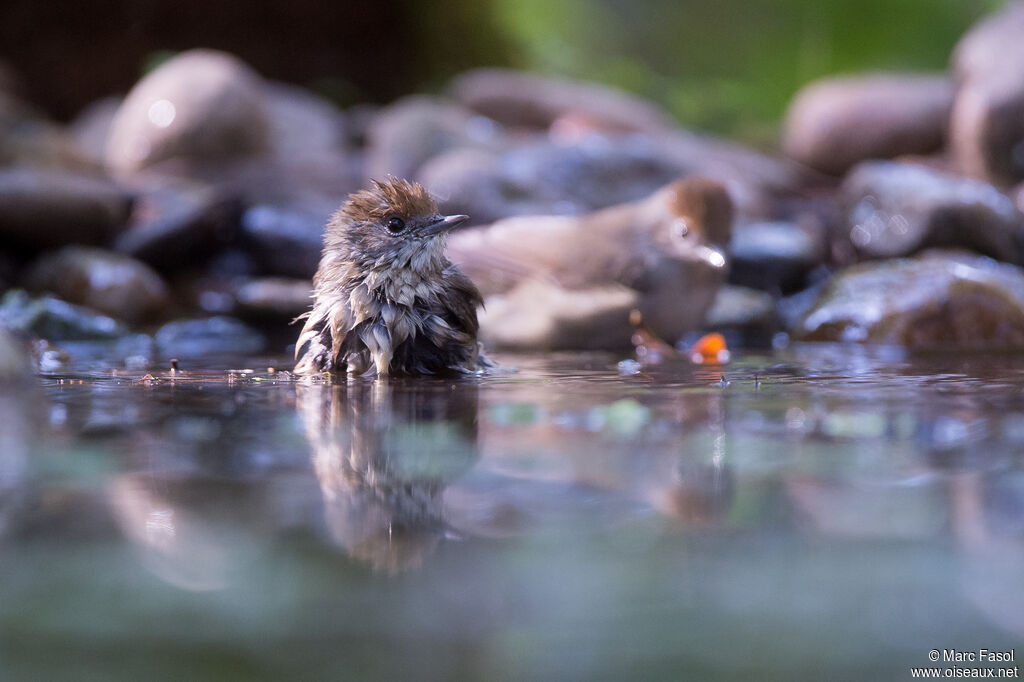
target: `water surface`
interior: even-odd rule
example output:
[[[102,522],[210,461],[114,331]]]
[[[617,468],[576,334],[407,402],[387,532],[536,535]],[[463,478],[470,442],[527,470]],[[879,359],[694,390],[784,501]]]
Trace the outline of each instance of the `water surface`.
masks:
[[[102,369],[124,363],[103,353],[83,354],[75,371],[42,377],[36,390],[0,387],[0,680],[452,679],[907,679],[932,649],[1009,649],[1024,638],[1024,356],[904,356],[900,353],[822,346],[796,348],[770,355],[742,354],[725,367],[672,361],[625,376],[612,355],[499,356],[508,372],[478,379],[304,384],[268,367],[288,367],[285,358],[183,360],[183,372]]]

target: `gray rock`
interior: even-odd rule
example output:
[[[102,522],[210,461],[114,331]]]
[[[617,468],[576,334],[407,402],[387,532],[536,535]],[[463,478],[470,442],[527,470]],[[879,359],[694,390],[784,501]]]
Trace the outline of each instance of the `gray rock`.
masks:
[[[66,247],[56,252],[43,255],[30,269],[26,282],[30,288],[48,291],[69,302],[83,305],[133,324],[157,317],[169,304],[168,288],[162,278],[144,263],[126,256],[99,249],[86,247]]]
[[[131,200],[127,193],[108,180],[64,171],[49,170],[7,169],[0,171],[0,239],[7,243],[31,249],[59,246],[72,243],[97,244],[106,242],[125,226],[131,206]]]
[[[766,292],[741,286],[725,285],[718,291],[706,317],[703,328],[708,331],[720,332],[731,338],[730,345],[746,348],[770,345],[772,336],[780,325],[774,297]]]
[[[233,241],[237,233],[241,206],[238,200],[217,188],[191,185],[163,180],[141,184],[129,222],[129,228],[118,236],[113,246],[118,252],[134,257],[165,273],[194,269],[229,242]]]
[[[793,339],[807,341],[836,341],[897,345],[917,349],[1024,349],[1024,272],[1019,267],[964,253],[936,251],[914,258],[860,264],[840,272],[825,286],[813,307],[792,330]]]
[[[627,132],[643,132],[662,131],[672,126],[671,118],[654,104],[616,89],[593,83],[541,76],[516,70],[487,68],[466,72],[453,81],[451,88],[454,97],[466,107],[508,126],[545,129],[562,120],[572,117],[595,130]]]
[[[939,149],[944,142],[953,101],[953,84],[945,75],[874,74],[863,76],[824,79],[811,84],[800,91],[791,103],[786,118],[782,149],[791,158],[823,172],[839,175],[862,160],[891,158],[906,154],[927,154]]]
[[[960,168],[966,172],[999,183],[1009,184],[1024,178],[1024,81],[1019,77],[1024,65],[1024,42],[1020,39],[1024,28],[1024,2],[1011,2],[1001,11],[981,21],[962,38],[954,53],[954,66],[960,85],[956,97],[950,125],[951,146]]]
[[[890,162],[865,162],[853,170],[843,183],[841,190],[850,240],[862,258],[875,258],[909,255],[928,247],[937,246],[965,247],[1004,261],[1019,262],[1024,238],[1024,218],[1009,197],[987,183],[944,173],[920,166]]]
[[[733,285],[725,285],[718,291],[706,317],[704,327],[710,330],[734,329],[749,327],[764,327],[776,324],[775,299],[766,292],[746,287]]]
[[[251,155],[265,150],[268,145],[268,125],[262,80],[251,69],[231,55],[213,50],[199,49],[182,53],[167,61],[138,82],[127,96],[111,126],[105,158],[109,167],[119,172],[132,173],[162,160],[173,158],[198,159],[217,159]]]
[[[267,205],[257,205],[248,209],[242,217],[242,232],[245,243],[265,273],[300,278],[311,278],[317,269],[323,247],[323,231],[330,214],[298,208]]]
[[[10,290],[0,301],[0,325],[53,341],[108,339],[123,336],[127,331],[123,325],[113,318],[103,315],[84,307],[71,304],[51,296],[32,297],[23,290]]]
[[[473,113],[448,100],[423,96],[411,96],[399,100],[377,113],[366,131],[367,143],[366,173],[368,178],[381,179],[389,174],[399,177],[412,178],[423,163],[445,151],[462,147],[493,146],[500,138],[500,128],[491,120]]]
[[[654,141],[641,136],[613,136],[591,135],[570,147],[560,146],[540,136],[499,154],[482,150],[454,150],[426,164],[418,176],[425,186],[439,197],[443,212],[469,214],[476,225],[511,216],[555,214],[574,215],[642,198],[687,172],[684,167],[665,156]]]
[[[243,314],[255,318],[282,319],[289,320],[293,319],[310,309],[312,302],[311,296],[312,284],[309,279],[260,278],[247,281],[237,288],[235,295],[239,311]]]
[[[786,293],[800,287],[809,272],[824,261],[825,249],[823,235],[816,234],[794,223],[781,222],[742,223],[734,227],[728,251],[732,258],[729,279],[733,283],[766,291]]]
[[[280,157],[295,158],[331,152],[339,152],[344,149],[346,136],[344,115],[330,102],[306,90],[286,83],[269,82],[265,84],[264,93],[269,129],[269,144],[271,152]]]
[[[232,353],[241,355],[258,352],[263,349],[265,342],[263,336],[237,319],[221,316],[208,318],[179,320],[164,325],[156,332],[155,341],[160,351],[167,356],[197,358],[208,354],[225,353]]]

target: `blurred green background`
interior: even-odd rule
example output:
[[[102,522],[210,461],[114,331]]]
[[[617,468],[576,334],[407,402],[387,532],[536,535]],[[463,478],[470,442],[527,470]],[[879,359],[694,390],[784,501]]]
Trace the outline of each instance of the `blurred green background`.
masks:
[[[754,141],[771,137],[793,93],[806,82],[828,74],[869,70],[944,70],[952,49],[963,32],[978,18],[1004,4],[997,0],[719,0],[715,2],[658,0],[491,0],[498,28],[513,47],[517,64],[537,71],[563,74],[610,83],[643,95],[662,104],[685,124]]]
[[[347,106],[361,101],[386,102],[412,91],[439,91],[454,74],[479,65],[511,66],[611,83],[661,103],[685,124],[755,142],[770,142],[791,95],[805,82],[827,74],[881,69],[944,70],[956,41],[977,18],[1002,4],[1001,0],[571,0],[394,0],[385,2],[298,0],[282,3],[275,0],[95,0],[91,2],[10,0],[0,4],[0,56],[19,74],[30,99],[58,118],[67,119],[93,99],[127,90],[155,55],[204,45],[235,52],[266,76],[308,85]]]

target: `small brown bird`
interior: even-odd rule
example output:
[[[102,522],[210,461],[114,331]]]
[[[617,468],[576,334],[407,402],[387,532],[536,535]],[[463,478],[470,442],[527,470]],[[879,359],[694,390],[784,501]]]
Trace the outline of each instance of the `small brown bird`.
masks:
[[[652,332],[671,342],[698,328],[727,274],[727,262],[722,250],[729,240],[735,209],[723,184],[700,176],[679,179],[642,200],[614,206],[583,216],[526,216],[503,219],[489,226],[461,231],[449,241],[449,255],[479,285],[487,301],[488,311],[481,321],[484,338],[500,346],[528,349],[605,349],[629,347],[633,329],[628,320],[631,309],[639,309]]]
[[[440,216],[435,200],[417,183],[392,178],[385,182],[372,181],[372,188],[352,194],[327,224],[321,261],[314,279],[313,305],[296,345],[296,373],[343,373],[363,375],[428,374],[477,371],[489,365],[479,349],[477,307],[483,302],[475,284],[445,257],[446,233],[469,219],[465,215]]]

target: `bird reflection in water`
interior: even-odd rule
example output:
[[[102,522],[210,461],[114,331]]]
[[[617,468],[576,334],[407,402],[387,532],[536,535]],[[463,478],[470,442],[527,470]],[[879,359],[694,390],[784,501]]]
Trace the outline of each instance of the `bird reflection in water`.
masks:
[[[446,486],[470,469],[477,459],[478,386],[471,379],[452,382],[419,379],[387,382],[351,381],[344,384],[308,384],[297,386],[297,403],[311,447],[315,472],[323,494],[326,526],[331,539],[353,557],[368,563],[376,569],[396,572],[419,565],[451,531],[446,522],[443,496]]]

